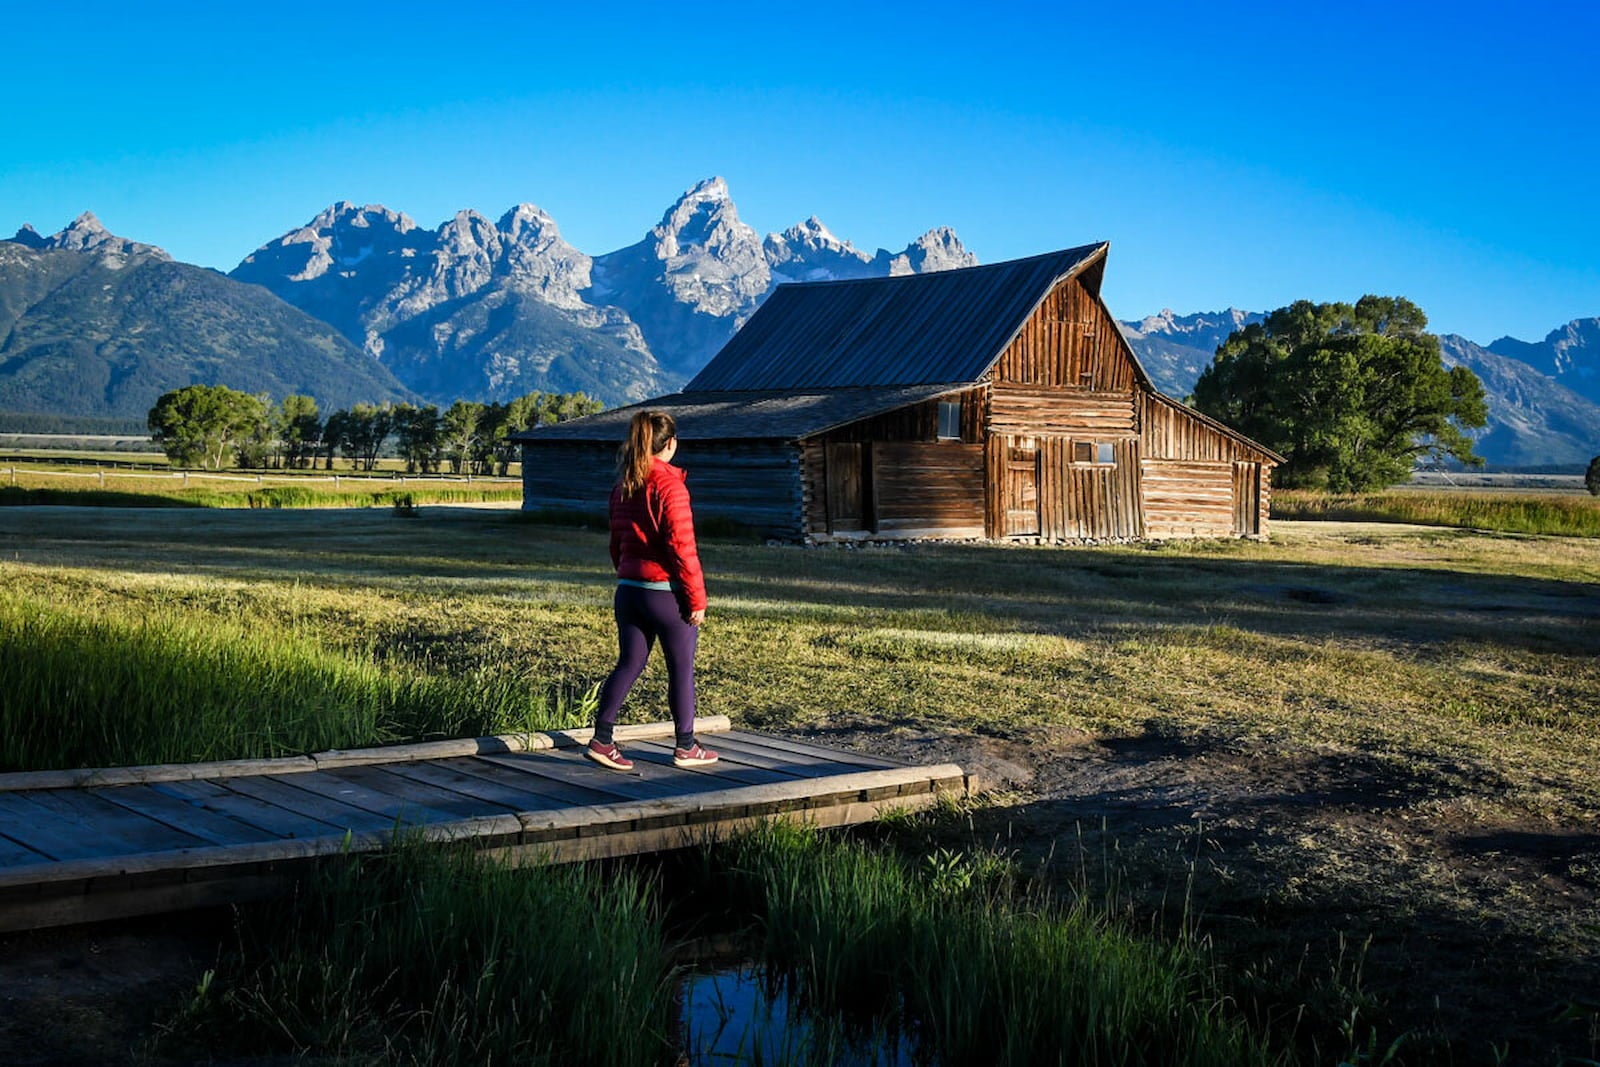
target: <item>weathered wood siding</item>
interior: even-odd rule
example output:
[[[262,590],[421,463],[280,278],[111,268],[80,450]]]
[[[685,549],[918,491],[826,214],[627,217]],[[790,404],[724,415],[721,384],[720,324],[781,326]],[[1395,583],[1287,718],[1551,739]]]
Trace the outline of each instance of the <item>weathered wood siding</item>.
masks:
[[[986,463],[986,527],[991,537],[1038,537],[1049,541],[1143,537],[1139,427],[1134,362],[1108,311],[1077,279],[1071,279],[1048,295],[999,359],[992,374]],[[1092,458],[1085,462],[1073,446],[1086,445]],[[1102,445],[1110,448],[1109,462],[1102,454]]]
[[[1095,297],[1076,279],[1069,280],[1052,291],[1041,303],[1000,358],[992,374],[997,389],[1003,385],[1034,386],[1126,394],[1134,385],[1134,372],[1115,322]]]
[[[1154,538],[1194,537],[1227,537],[1235,535],[1234,464],[1230,461],[1187,461],[1146,459],[1141,467],[1145,529],[1147,536]]]
[[[523,510],[534,511],[553,510],[572,511],[602,517],[606,516],[609,494],[616,477],[616,446],[602,443],[574,442],[523,442],[522,449]]]
[[[697,524],[716,517],[750,526],[769,536],[796,538],[802,536],[802,491],[799,450],[792,443],[753,441],[684,441],[674,463],[685,469]],[[561,509],[604,515],[615,476],[615,445],[560,442],[524,442],[523,449],[524,510]]]
[[[987,386],[978,386],[943,399],[962,402],[960,440],[938,439],[938,400],[916,404],[828,431],[805,440],[800,446],[803,520],[807,535],[817,539],[863,537],[984,537],[984,497],[983,430],[987,417]]]
[[[984,537],[984,484],[983,445],[952,442],[878,442],[871,444],[872,502],[876,532],[888,536],[915,537]]]

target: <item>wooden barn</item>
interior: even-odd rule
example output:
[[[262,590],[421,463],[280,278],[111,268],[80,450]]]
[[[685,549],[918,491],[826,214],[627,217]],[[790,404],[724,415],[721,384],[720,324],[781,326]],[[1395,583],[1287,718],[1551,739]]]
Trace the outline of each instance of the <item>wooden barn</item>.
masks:
[[[1099,296],[1108,245],[1099,243],[1019,260],[929,274],[780,286],[710,363],[682,391],[640,404],[522,433],[524,508],[603,512],[627,421],[640,408],[666,409],[678,420],[680,453],[699,521],[717,515],[786,539],[971,538],[1046,540],[1264,536],[1272,468],[1282,457],[1155,390]]]

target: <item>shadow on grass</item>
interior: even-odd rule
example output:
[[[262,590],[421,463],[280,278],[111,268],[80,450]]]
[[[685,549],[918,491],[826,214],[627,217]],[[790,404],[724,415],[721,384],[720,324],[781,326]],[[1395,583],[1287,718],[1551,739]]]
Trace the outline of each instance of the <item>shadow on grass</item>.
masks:
[[[896,623],[938,630],[1102,638],[1123,629],[1134,637],[1156,628],[1222,628],[1292,638],[1352,637],[1426,648],[1466,641],[1539,652],[1570,652],[1594,647],[1600,616],[1600,584],[1475,573],[1458,570],[1182,556],[1155,547],[1125,546],[1088,550],[1021,549],[1006,546],[948,545],[842,550],[763,546],[706,537],[701,547],[716,613],[775,622],[800,620],[859,627],[872,611],[910,615]],[[64,516],[22,518],[28,511],[0,512],[0,528],[19,559],[128,571],[292,574],[299,582],[341,584],[353,577],[512,581],[536,598],[544,582],[588,587],[602,600],[613,583],[604,531],[532,522],[519,513],[424,507],[418,519],[400,522],[380,511],[210,513],[180,520],[150,512],[109,516],[89,508]]]

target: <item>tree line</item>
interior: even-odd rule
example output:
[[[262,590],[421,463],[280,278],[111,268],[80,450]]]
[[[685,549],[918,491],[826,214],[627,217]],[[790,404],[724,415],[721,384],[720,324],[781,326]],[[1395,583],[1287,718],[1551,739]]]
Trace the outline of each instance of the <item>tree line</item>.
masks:
[[[191,385],[164,393],[148,413],[147,429],[175,466],[217,469],[230,465],[256,469],[332,469],[336,452],[358,470],[373,471],[387,442],[392,441],[408,472],[506,475],[519,450],[509,435],[531,426],[549,424],[601,411],[605,405],[581,392],[558,394],[534,392],[501,404],[458,400],[442,411],[435,405],[358,403],[322,416],[313,397],[291,394],[275,405],[269,398],[217,385]]]

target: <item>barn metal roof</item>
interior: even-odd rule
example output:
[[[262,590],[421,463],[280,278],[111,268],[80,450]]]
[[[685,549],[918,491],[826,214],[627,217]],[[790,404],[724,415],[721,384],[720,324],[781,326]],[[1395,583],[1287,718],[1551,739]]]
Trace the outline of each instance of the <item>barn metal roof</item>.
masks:
[[[534,427],[511,436],[520,441],[590,441],[621,444],[633,413],[643,410],[662,410],[674,415],[680,440],[741,439],[796,440],[871,416],[970,388],[968,381],[868,389],[731,391],[682,392],[554,425]]]
[[[977,381],[1004,350],[1035,308],[1059,281],[1103,259],[1108,245],[1102,242],[1033,257],[982,266],[886,278],[781,285],[683,391],[687,393],[735,390],[806,390],[898,386]]]

